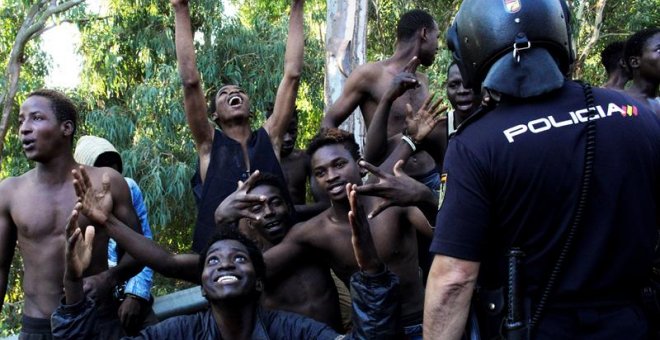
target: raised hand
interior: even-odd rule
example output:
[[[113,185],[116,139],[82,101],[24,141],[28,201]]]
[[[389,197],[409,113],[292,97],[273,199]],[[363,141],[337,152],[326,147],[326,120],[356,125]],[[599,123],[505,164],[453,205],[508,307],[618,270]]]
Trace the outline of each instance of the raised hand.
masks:
[[[259,218],[258,214],[252,213],[249,209],[255,205],[260,204],[266,200],[266,196],[252,195],[247,193],[258,179],[260,175],[259,171],[257,170],[244,182],[239,181],[238,184],[237,190],[224,199],[215,211],[215,220],[216,224],[227,223],[234,222],[242,218],[247,218],[255,220]]]
[[[80,204],[79,211],[90,219],[94,223],[100,225],[104,224],[112,210],[113,206],[112,196],[110,190],[110,176],[105,172],[102,177],[102,187],[99,191],[93,188],[88,174],[84,167],[80,166],[78,170],[73,170],[72,173],[74,178],[73,183],[78,200]]]
[[[66,228],[66,238],[67,242],[65,250],[66,265],[65,278],[70,281],[81,281],[83,273],[89,265],[91,260],[93,239],[94,241],[95,230],[93,226],[88,226],[85,230],[84,238],[78,223],[79,212],[73,209]]]
[[[429,95],[420,109],[415,113],[411,105],[406,103],[406,134],[411,137],[416,144],[421,142],[433,129],[440,121],[447,119],[447,116],[443,114],[447,111],[447,107],[442,105],[442,98],[438,97],[435,101],[432,100],[435,95]]]
[[[420,63],[418,57],[413,57],[403,69],[400,73],[395,76],[392,81],[389,89],[386,95],[392,101],[404,94],[408,90],[421,86],[415,74],[416,70]]]
[[[355,189],[359,194],[379,197],[383,200],[369,213],[368,218],[371,219],[390,206],[409,206],[414,205],[419,202],[421,197],[430,190],[425,185],[410,177],[403,171],[404,162],[400,159],[393,167],[394,176],[365,161],[360,161],[359,166],[373,174],[378,179],[377,183],[366,184],[359,186]]]
[[[384,268],[382,263],[379,258],[371,235],[370,226],[363,209],[357,198],[356,184],[347,184],[346,189],[351,209],[348,214],[349,221],[351,226],[352,234],[351,240],[356,260],[361,270],[368,273],[373,274],[381,272]]]

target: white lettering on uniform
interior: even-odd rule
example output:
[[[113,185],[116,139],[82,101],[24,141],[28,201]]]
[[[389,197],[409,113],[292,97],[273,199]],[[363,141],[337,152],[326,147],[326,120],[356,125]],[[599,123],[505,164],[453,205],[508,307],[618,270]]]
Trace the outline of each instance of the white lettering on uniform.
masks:
[[[588,122],[590,120],[594,120],[609,117],[615,112],[624,115],[626,114],[625,110],[621,107],[613,103],[609,103],[607,107],[607,113],[605,112],[603,107],[599,105],[590,109],[584,109],[568,112],[570,119],[557,121],[552,115],[530,121],[526,124],[519,124],[504,130],[503,132],[509,143],[514,143],[514,137],[521,135],[529,131],[536,134],[546,131],[552,128],[558,128],[571,125]]]
[[[568,119],[564,121],[557,122],[553,116],[549,116],[548,118],[550,121],[553,127],[561,127],[573,124],[573,121],[570,119]]]
[[[521,134],[527,131],[528,130],[526,125],[518,125],[505,130],[504,129],[504,134],[510,143],[513,143],[514,141],[513,137]]]
[[[539,133],[550,129],[551,128],[551,124],[547,118],[541,118],[529,122],[528,125],[529,126],[529,130],[534,133]],[[540,127],[536,127],[537,124],[538,126],[540,122],[544,124]]]
[[[622,108],[617,105],[613,103],[610,103],[608,106],[608,111],[607,116],[611,116],[613,112],[616,112],[620,114],[620,115],[624,115],[626,113]]]

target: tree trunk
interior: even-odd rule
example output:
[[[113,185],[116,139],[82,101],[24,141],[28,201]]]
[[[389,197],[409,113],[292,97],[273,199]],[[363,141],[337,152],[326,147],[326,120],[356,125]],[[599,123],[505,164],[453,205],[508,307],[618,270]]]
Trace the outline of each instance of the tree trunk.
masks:
[[[25,59],[24,52],[25,47],[28,42],[35,37],[39,36],[45,29],[45,24],[48,19],[54,15],[65,11],[83,2],[85,0],[73,0],[57,5],[56,1],[48,0],[39,0],[31,6],[22,25],[18,32],[11,50],[7,68],[5,72],[5,82],[2,87],[3,91],[0,97],[0,107],[2,107],[2,115],[0,119],[0,166],[2,163],[2,155],[6,135],[9,129],[9,119],[14,102],[15,96],[18,90],[21,69]]]
[[[366,37],[368,0],[328,0],[327,6],[326,47],[325,102],[326,110],[337,100],[341,93],[345,82],[348,76],[357,66],[366,62]],[[339,127],[355,134],[358,143],[363,149],[365,133],[365,125],[359,108]]]
[[[574,74],[575,78],[581,78],[583,71],[585,62],[591,51],[597,42],[600,37],[600,33],[601,27],[603,20],[603,12],[606,5],[607,0],[599,0],[595,5],[595,14],[593,26],[593,30],[589,38],[583,48],[576,61],[574,70]]]

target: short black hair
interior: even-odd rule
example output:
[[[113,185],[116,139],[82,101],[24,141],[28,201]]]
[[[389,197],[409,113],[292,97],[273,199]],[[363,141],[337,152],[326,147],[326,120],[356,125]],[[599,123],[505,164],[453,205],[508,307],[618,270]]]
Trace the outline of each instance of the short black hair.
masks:
[[[209,249],[216,242],[224,240],[233,240],[237,241],[245,246],[251,261],[254,267],[257,279],[265,283],[266,273],[266,267],[261,250],[257,246],[255,243],[239,231],[235,225],[228,224],[224,225],[218,226],[218,230],[211,238],[205,248],[200,253],[198,265],[198,269],[200,278],[204,270]]]
[[[420,9],[414,9],[403,14],[400,19],[397,26],[397,41],[406,41],[412,38],[419,29],[423,28],[431,29],[435,28],[435,21],[431,15],[425,11]]]
[[[262,185],[268,185],[277,188],[280,192],[283,199],[286,203],[288,207],[290,216],[294,215],[295,209],[293,203],[290,198],[288,188],[283,178],[274,174],[267,172],[261,172],[258,179],[256,180],[252,186],[252,189]]]
[[[336,128],[322,128],[311,140],[307,149],[306,152],[310,157],[320,148],[327,145],[342,144],[347,151],[348,149],[354,160],[358,161],[361,157],[359,147],[355,140],[355,138],[353,134],[347,131]]]
[[[58,91],[49,89],[42,89],[31,92],[26,98],[37,96],[46,98],[50,101],[52,109],[59,123],[67,121],[71,121],[73,125],[73,132],[70,138],[72,145],[75,134],[77,130],[78,116],[78,112],[75,105],[72,100],[62,93]]]
[[[608,75],[616,71],[619,66],[619,60],[623,59],[623,55],[625,47],[625,41],[616,41],[609,44],[602,50],[600,54],[601,58],[601,63],[604,67]]]
[[[628,39],[625,45],[624,54],[625,62],[629,67],[629,59],[632,57],[636,57],[641,56],[644,46],[649,39],[656,34],[660,32],[660,28],[655,27],[642,30],[635,33]]]
[[[121,157],[118,152],[108,151],[110,152],[105,152],[99,155],[96,159],[93,165],[95,167],[111,167],[116,164],[118,168],[116,169],[120,174],[123,173],[123,163]]]
[[[449,75],[449,73],[452,67],[456,65],[458,65],[456,61],[454,60],[452,60],[450,64],[448,66],[446,70],[446,72],[447,78]]]

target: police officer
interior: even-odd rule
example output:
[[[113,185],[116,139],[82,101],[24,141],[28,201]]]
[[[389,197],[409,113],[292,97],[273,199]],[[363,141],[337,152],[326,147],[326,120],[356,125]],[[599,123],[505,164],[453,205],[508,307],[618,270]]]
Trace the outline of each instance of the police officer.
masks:
[[[541,339],[642,339],[647,337],[649,322],[636,302],[639,291],[647,279],[658,240],[657,215],[660,192],[660,120],[640,102],[620,92],[594,88],[566,79],[574,57],[570,36],[569,13],[563,0],[464,0],[447,37],[449,46],[467,84],[474,89],[485,88],[495,106],[483,107],[463,124],[449,143],[443,170],[444,191],[431,250],[435,255],[427,286],[424,319],[424,337],[428,339],[457,339],[463,334],[473,295],[475,314],[501,318],[497,322],[481,317],[481,337],[486,339],[500,336]]]

